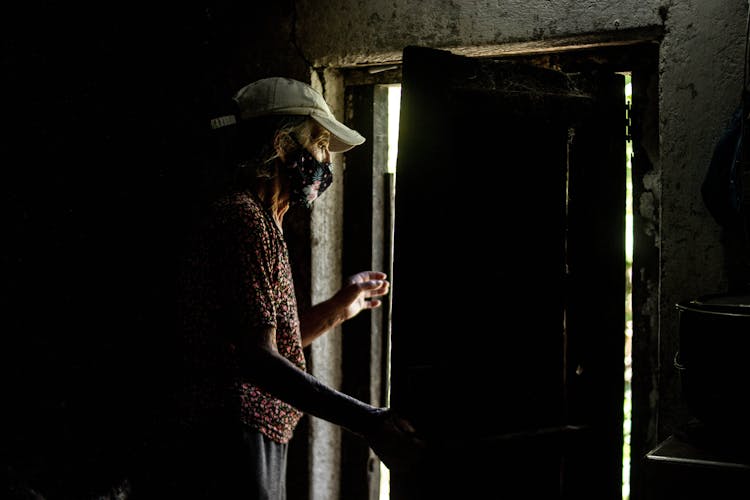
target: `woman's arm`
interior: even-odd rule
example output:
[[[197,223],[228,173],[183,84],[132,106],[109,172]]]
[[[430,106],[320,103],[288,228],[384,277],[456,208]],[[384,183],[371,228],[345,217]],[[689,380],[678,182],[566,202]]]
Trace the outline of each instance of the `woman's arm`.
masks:
[[[425,444],[417,436],[409,422],[395,415],[390,408],[373,406],[327,386],[311,375],[297,367],[278,353],[275,343],[275,328],[266,326],[258,335],[243,336],[244,342],[237,346],[245,376],[258,386],[298,409],[304,412],[345,428],[363,437],[378,456],[389,468],[409,468],[421,460]]]
[[[275,341],[276,332],[274,327],[264,327],[262,331],[243,337],[245,343],[237,346],[244,376],[254,384],[300,410],[346,428],[358,434],[363,434],[373,425],[379,409],[333,389],[286,359],[277,351]]]

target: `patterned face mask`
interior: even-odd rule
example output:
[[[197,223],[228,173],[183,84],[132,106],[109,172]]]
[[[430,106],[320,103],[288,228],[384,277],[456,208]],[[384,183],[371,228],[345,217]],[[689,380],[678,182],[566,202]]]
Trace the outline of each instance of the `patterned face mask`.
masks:
[[[314,201],[332,184],[333,176],[330,162],[320,162],[305,148],[300,148],[297,152],[292,155],[286,165],[291,179],[291,192],[290,199],[292,204],[302,204],[309,209]]]

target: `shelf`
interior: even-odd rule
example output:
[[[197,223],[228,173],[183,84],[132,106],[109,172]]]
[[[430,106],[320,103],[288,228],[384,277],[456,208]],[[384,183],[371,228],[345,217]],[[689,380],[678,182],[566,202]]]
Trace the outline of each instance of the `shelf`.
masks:
[[[703,500],[714,499],[731,500],[738,499],[747,500],[750,489],[750,460],[735,453],[728,453],[716,447],[699,446],[673,434],[645,455],[646,500],[669,500],[673,499],[688,500]]]

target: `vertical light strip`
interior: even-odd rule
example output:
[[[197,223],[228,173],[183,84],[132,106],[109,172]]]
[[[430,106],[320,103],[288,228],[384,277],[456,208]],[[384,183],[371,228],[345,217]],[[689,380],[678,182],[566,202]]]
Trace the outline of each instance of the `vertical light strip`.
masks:
[[[400,113],[401,85],[393,85],[388,87],[388,118],[387,141],[388,145],[387,160],[387,173],[396,173],[396,168],[398,152],[399,125]],[[389,470],[381,461],[380,468],[380,477],[379,500],[390,500],[390,477]],[[386,382],[388,386],[385,391],[386,397],[385,405],[390,406],[390,364],[388,362]],[[390,352],[385,354],[390,361]]]
[[[388,88],[388,157],[387,171],[390,173],[396,173],[396,167],[398,148],[400,109],[401,85],[391,85]]]
[[[623,407],[623,447],[622,496],[623,500],[629,500],[630,496],[631,429],[632,399],[631,383],[632,379],[632,337],[633,333],[632,310],[632,272],[633,250],[633,203],[632,164],[633,148],[630,130],[626,130],[626,202],[625,225],[626,283],[626,301],[625,305],[626,311],[624,360],[624,373],[625,385]],[[632,108],[632,88],[631,73],[625,73],[625,101],[628,114]],[[630,123],[630,116],[626,116],[626,123]]]

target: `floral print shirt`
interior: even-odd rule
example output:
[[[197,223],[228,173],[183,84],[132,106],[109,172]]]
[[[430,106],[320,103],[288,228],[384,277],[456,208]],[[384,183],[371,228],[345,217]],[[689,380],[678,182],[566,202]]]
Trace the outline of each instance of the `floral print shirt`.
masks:
[[[260,328],[275,327],[278,352],[302,370],[307,369],[302,348],[296,299],[286,243],[274,219],[252,194],[237,193],[224,198],[213,205],[211,213],[193,241],[193,250],[185,261],[181,283],[182,328],[185,342],[184,360],[186,364],[186,391],[180,398],[187,422],[213,415],[227,416],[256,429],[275,442],[288,443],[302,415],[300,411],[258,388],[242,377],[235,351],[239,335],[254,335]]]

